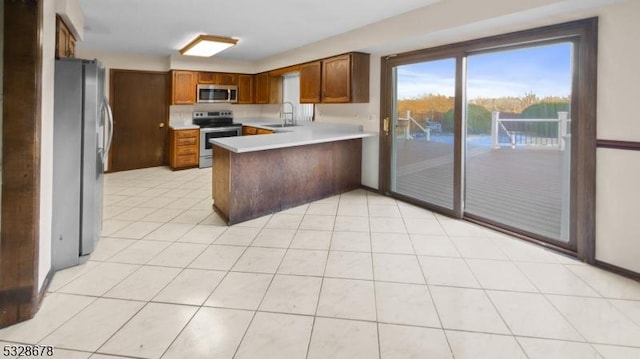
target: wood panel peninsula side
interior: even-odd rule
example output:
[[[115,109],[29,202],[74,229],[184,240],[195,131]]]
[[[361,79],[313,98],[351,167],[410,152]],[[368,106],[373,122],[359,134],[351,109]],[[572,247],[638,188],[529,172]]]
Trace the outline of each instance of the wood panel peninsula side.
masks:
[[[317,126],[304,126],[305,128],[287,132],[277,132],[273,135],[247,136],[213,140],[212,195],[214,208],[229,225],[238,223],[360,188],[361,182],[362,139],[372,135],[364,132],[351,130],[341,133],[325,131]]]

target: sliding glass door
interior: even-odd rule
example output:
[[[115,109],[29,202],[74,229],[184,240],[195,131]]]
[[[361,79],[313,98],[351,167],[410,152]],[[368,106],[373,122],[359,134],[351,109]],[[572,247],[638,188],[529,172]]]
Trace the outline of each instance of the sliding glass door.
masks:
[[[569,212],[571,152],[570,137],[573,45],[570,41],[536,46],[468,54],[467,59],[466,94],[466,130],[464,210],[465,214],[563,243],[569,243]]]
[[[422,201],[452,211],[454,200],[453,178],[454,172],[454,150],[453,119],[455,87],[456,59],[448,58],[398,66],[393,68],[393,93],[391,125],[393,135],[392,140],[391,171],[391,190],[395,193]]]
[[[587,259],[594,255],[595,143],[595,20],[581,21],[391,56],[382,61],[382,138],[381,157],[383,165],[381,187],[387,194],[457,218],[464,218],[536,240],[544,241],[563,249],[580,253]]]

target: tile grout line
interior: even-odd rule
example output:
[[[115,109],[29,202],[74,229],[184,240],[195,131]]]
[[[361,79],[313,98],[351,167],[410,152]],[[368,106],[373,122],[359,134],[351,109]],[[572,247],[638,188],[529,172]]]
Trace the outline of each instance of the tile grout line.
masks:
[[[525,356],[525,357],[529,358],[529,356],[522,345],[517,339],[513,331],[507,322],[502,314],[498,309],[496,305],[492,299],[487,292],[487,290],[480,281],[476,273],[472,269],[468,262],[466,256],[461,256],[462,259],[470,272],[473,276],[476,281],[480,286],[480,289],[491,305],[494,310],[497,314],[511,335],[510,336],[517,344],[518,347]],[[460,253],[462,255],[457,245],[453,240],[452,243]],[[487,334],[493,334],[491,333],[484,333]],[[509,256],[506,257],[509,258]]]
[[[375,261],[373,253],[373,245],[371,233],[371,218],[370,214],[368,192],[367,195],[367,213],[369,214],[368,218],[369,230],[369,243],[371,259],[371,267],[373,282],[372,284],[373,288],[374,300],[375,320],[376,324],[377,346],[377,350],[378,358],[381,358],[382,354],[381,342],[380,331],[380,323],[378,313],[378,309],[377,288],[375,278],[376,280],[374,260]]]
[[[283,261],[286,256],[288,249],[287,249],[281,259],[273,274],[268,286],[267,286],[263,295],[255,310],[251,319],[248,325],[236,347],[233,355],[232,359],[236,358],[237,355],[257,315],[265,299],[269,289],[273,283],[279,268]],[[251,245],[256,239],[261,231],[266,228],[266,222],[260,229],[252,241],[247,248],[230,269],[229,272],[230,272]]]
[[[318,315],[318,311],[321,297],[322,297],[322,293],[324,286],[325,275],[328,264],[329,255],[333,239],[333,235],[334,231],[331,231],[331,235],[329,241],[329,246],[326,251],[325,262],[321,279],[320,288],[318,292],[318,297],[316,301],[316,305],[315,310],[313,315],[311,331],[310,331],[308,344],[307,345],[307,349],[305,359],[308,359],[309,357],[313,335]],[[335,227],[335,220],[334,222],[334,229]],[[306,210],[305,213],[306,216]]]
[[[414,256],[416,260],[424,281],[426,289],[437,317],[440,328],[445,339],[448,347],[451,358],[455,358],[452,346],[448,336],[446,333],[443,322],[435,301],[428,281],[421,263],[420,261],[420,257],[417,253],[413,241],[411,241],[411,236],[408,232],[409,241],[411,245],[414,252]],[[406,221],[403,214],[402,219],[406,227]],[[439,224],[441,227],[443,225]]]
[[[186,266],[182,267],[180,272],[150,299],[130,318],[103,343],[96,351],[97,352],[127,324],[136,316],[138,315],[140,311],[151,303],[160,303],[158,302],[153,302],[154,297],[155,298],[166,288],[182,273],[206,250],[209,245],[207,245],[203,250],[190,261]],[[198,308],[192,315],[187,322],[173,339],[167,348],[164,350],[162,355],[164,355],[174,343],[184,330],[191,322],[197,313],[202,309],[203,305],[201,304],[196,308]],[[171,244],[140,266],[152,266],[146,264],[151,260],[161,254],[171,246]],[[225,278],[229,271],[226,271],[225,275],[220,280],[209,295],[210,296]],[[170,243],[178,243],[177,240],[189,232],[185,232],[174,241]],[[172,305],[185,305],[183,304],[168,303]],[[222,233],[211,242],[213,243]],[[191,229],[195,228],[194,224]],[[169,267],[173,269],[177,267]],[[209,298],[207,297],[203,303]],[[238,259],[243,255],[241,254]],[[165,222],[166,224],[171,222]],[[246,251],[246,247],[244,252]]]

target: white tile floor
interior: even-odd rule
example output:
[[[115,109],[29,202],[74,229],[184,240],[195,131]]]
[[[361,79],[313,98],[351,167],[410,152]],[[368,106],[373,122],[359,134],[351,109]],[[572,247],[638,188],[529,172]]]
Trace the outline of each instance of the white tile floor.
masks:
[[[473,358],[562,358],[640,358],[640,284],[543,249],[464,222],[452,220],[389,198],[359,190],[226,228],[210,206],[210,170],[170,171],[164,167],[106,175],[103,237],[87,264],[57,272],[36,318],[0,331],[0,342],[56,345],[56,358],[306,358],[310,359]]]

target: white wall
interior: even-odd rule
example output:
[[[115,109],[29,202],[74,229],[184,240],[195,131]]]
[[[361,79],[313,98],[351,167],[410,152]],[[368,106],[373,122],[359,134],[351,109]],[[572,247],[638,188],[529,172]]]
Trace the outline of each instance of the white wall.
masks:
[[[54,90],[55,48],[55,3],[51,1],[43,1],[43,24],[42,41],[43,45],[42,78],[41,131],[41,137],[40,141],[41,151],[40,190],[39,258],[38,275],[40,289],[51,267],[51,244],[52,210],[53,166],[53,124]]]
[[[597,182],[597,225],[596,232],[597,238],[596,259],[640,273],[640,225],[637,208],[640,201],[640,190],[638,186],[640,182],[640,151],[628,151],[612,149],[598,149],[597,158],[598,163]]]
[[[178,69],[198,71],[249,73],[254,73],[254,65],[249,62],[202,58],[196,58],[178,55],[166,56],[159,56],[135,54],[106,52],[79,47],[76,54],[78,58],[92,59],[96,58],[105,66],[107,78],[105,91],[108,97],[110,84],[108,72],[112,69],[119,69],[149,71],[167,71],[171,69]],[[261,116],[262,105],[234,105],[208,104],[198,104],[194,105],[188,105],[170,106],[170,123],[187,123],[191,121],[191,115],[193,111],[207,111],[232,109],[236,118],[241,119]]]
[[[178,54],[174,54],[169,57],[169,69],[182,69],[198,71],[224,72],[241,73],[255,73],[255,64],[249,61],[227,60],[218,57],[201,57],[185,56]]]
[[[243,119],[259,118],[263,118],[263,105],[247,105],[243,104],[239,105],[235,104],[196,104],[194,105],[180,105],[170,106],[170,124],[188,124],[192,123],[192,113],[195,111],[217,111],[232,110],[233,112],[234,121],[241,123]]]
[[[426,48],[443,44],[550,24],[582,17],[581,11],[592,8],[598,4],[615,2],[624,0],[530,0],[526,1],[496,0],[475,1],[471,0],[446,0],[360,28],[305,46],[261,60],[257,64],[257,70],[262,71],[352,51],[361,51],[386,55],[406,51]],[[374,79],[379,78],[379,73],[375,73]]]
[[[640,32],[640,1],[629,1],[613,6],[607,7],[600,12],[599,31],[598,70],[598,138],[609,140],[640,141],[640,116],[637,108],[640,79],[640,71],[637,60],[640,56],[640,44],[637,40],[637,36]],[[597,154],[596,211],[596,259],[640,273],[640,222],[637,217],[637,209],[640,202],[640,152],[609,149],[599,149]]]
[[[598,124],[597,131],[599,139],[635,141],[640,141],[640,117],[637,104],[639,94],[640,74],[638,63],[640,56],[640,43],[637,38],[640,33],[640,1],[632,0],[617,5],[608,7],[599,12],[598,77]]]
[[[78,41],[81,41],[84,37],[84,16],[78,0],[55,0],[55,12],[61,16],[65,23]]]
[[[88,49],[78,45],[75,57],[89,59],[98,59],[105,67],[108,79],[110,69],[119,69],[149,71],[167,71],[170,69],[178,69],[198,71],[230,72],[241,73],[254,73],[254,64],[250,62],[225,60],[224,59],[191,57],[179,55],[164,56],[123,53],[106,52],[93,49]],[[106,93],[109,94],[109,81],[107,81]]]
[[[169,67],[169,58],[165,56],[143,55],[139,54],[117,53],[100,51],[91,49],[86,49],[82,47],[78,46],[76,50],[76,57],[86,59],[99,59],[107,69],[113,68],[116,69],[141,70],[152,71],[166,71]]]
[[[97,59],[105,66],[106,75],[105,94],[109,98],[110,80],[110,69],[122,69],[148,71],[167,71],[169,67],[169,58],[166,56],[159,56],[132,54],[116,53],[85,49],[78,47],[76,51],[76,57],[86,59]]]

